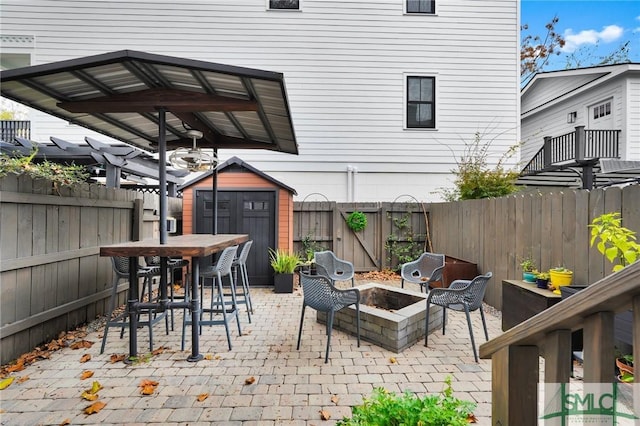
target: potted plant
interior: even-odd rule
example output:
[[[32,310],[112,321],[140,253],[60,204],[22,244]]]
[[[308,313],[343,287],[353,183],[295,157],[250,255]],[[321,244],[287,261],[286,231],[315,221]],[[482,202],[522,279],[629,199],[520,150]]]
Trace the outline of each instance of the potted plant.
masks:
[[[523,273],[523,280],[526,282],[535,283],[536,281],[535,273],[536,267],[535,263],[532,258],[529,256],[522,259],[520,263]]]
[[[296,253],[291,253],[282,249],[272,250],[274,249],[269,249],[270,264],[274,271],[274,291],[277,293],[292,293],[294,280],[293,274],[297,266],[301,264],[301,257]]]
[[[563,286],[567,286],[571,284],[574,272],[564,267],[557,267],[549,270],[549,272],[551,285],[554,289],[554,294],[561,294],[560,287]]]
[[[619,371],[618,380],[625,383],[630,383],[634,381],[634,374],[633,355],[629,354],[625,354],[620,356],[616,358],[616,365]]]
[[[548,272],[542,272],[536,271],[536,284],[538,288],[544,289],[548,289],[548,285],[549,279],[550,276]]]

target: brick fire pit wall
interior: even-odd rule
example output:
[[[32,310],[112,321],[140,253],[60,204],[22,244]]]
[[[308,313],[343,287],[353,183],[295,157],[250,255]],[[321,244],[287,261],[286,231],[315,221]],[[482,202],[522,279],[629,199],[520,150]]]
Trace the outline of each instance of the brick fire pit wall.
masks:
[[[372,283],[357,286],[361,293],[360,316],[361,338],[376,345],[397,353],[413,345],[425,337],[426,294],[405,289]],[[349,307],[337,312],[334,319],[334,328],[356,335],[356,313],[354,307]],[[442,328],[442,308],[437,306],[431,306],[429,332]],[[317,321],[326,325],[326,312],[317,312]]]

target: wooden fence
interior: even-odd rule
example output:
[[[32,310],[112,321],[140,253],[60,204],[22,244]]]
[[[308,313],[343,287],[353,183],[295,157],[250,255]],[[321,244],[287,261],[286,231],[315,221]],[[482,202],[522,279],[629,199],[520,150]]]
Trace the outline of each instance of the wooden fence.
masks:
[[[346,203],[316,202],[294,203],[294,241],[296,249],[303,253],[305,245],[316,242],[318,246],[335,251],[339,257],[352,261],[358,272],[397,266],[397,259],[391,259],[384,243],[392,237],[421,248],[428,247],[429,233],[433,252],[442,253],[477,264],[480,274],[489,271],[495,273],[487,290],[485,301],[498,309],[502,308],[502,280],[521,278],[520,259],[529,255],[534,259],[539,269],[543,270],[562,265],[574,271],[574,284],[588,285],[611,273],[611,266],[596,249],[590,247],[590,232],[588,226],[594,218],[605,212],[621,212],[624,227],[640,232],[640,185],[632,185],[624,188],[614,187],[592,190],[572,190],[554,193],[525,193],[502,198],[443,203],[420,204],[412,203]],[[367,215],[368,225],[364,231],[355,233],[348,229],[344,217],[353,210],[363,211]],[[397,228],[396,223],[406,223],[404,229]],[[402,235],[404,231],[410,230],[409,235]],[[411,235],[415,242],[408,241]]]
[[[110,259],[99,257],[99,247],[103,245],[157,235],[159,229],[158,196],[133,191],[108,189],[100,185],[84,185],[73,188],[62,187],[56,190],[49,181],[33,180],[25,176],[10,175],[0,179],[0,314],[1,363],[5,363],[43,343],[57,337],[61,331],[71,330],[78,325],[94,319],[105,312],[112,282],[112,268]],[[169,199],[169,211],[179,216],[182,209],[181,199]]]
[[[574,270],[574,283],[590,284],[609,274],[612,268],[595,248],[590,248],[588,224],[601,213],[617,211],[622,214],[624,227],[640,231],[640,184],[623,188],[570,191],[544,194],[530,193],[501,198],[450,203],[364,203],[294,202],[294,242],[296,251],[331,249],[340,257],[352,261],[360,272],[394,267],[425,250],[441,253],[477,264],[480,273],[491,271],[495,274],[486,293],[486,302],[501,310],[502,280],[520,278],[520,258],[530,254],[541,270],[562,265]],[[22,177],[8,176],[0,180],[0,362],[4,363],[57,336],[59,332],[69,330],[104,313],[112,280],[112,269],[109,259],[98,256],[100,245],[146,237],[157,237],[159,227],[157,212],[158,200],[156,195],[93,185],[55,189],[50,183]],[[355,210],[365,213],[368,225],[362,232],[352,232],[344,219]],[[169,199],[169,215],[181,217],[181,199]]]
[[[305,255],[310,251],[326,249],[334,251],[338,257],[352,261],[358,272],[371,271],[397,267],[400,262],[408,257],[414,258],[428,248],[428,215],[423,205],[416,203],[347,203],[325,202],[295,202],[294,207],[294,250]],[[353,232],[347,225],[346,219],[350,213],[358,210],[366,215],[367,225],[363,231]]]

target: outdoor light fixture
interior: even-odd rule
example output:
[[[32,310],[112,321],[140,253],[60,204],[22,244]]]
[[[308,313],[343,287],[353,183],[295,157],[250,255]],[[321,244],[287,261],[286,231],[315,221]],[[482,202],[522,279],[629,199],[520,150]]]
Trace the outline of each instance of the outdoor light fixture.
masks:
[[[173,167],[180,169],[185,169],[193,172],[211,170],[218,166],[218,160],[215,154],[212,150],[204,150],[197,148],[196,141],[203,137],[203,132],[193,129],[187,130],[187,135],[192,138],[193,144],[191,148],[178,148],[170,155],[169,160]]]

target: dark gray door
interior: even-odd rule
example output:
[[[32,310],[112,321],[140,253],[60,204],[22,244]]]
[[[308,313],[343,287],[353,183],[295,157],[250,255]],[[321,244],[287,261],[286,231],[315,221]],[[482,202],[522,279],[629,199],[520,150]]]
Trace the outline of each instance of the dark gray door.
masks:
[[[219,190],[218,195],[218,233],[248,234],[250,239],[254,241],[247,262],[250,285],[273,285],[273,274],[269,265],[268,248],[275,248],[276,201],[274,191],[229,191]],[[211,233],[213,228],[213,192],[209,190],[197,190],[196,195],[196,233]]]

